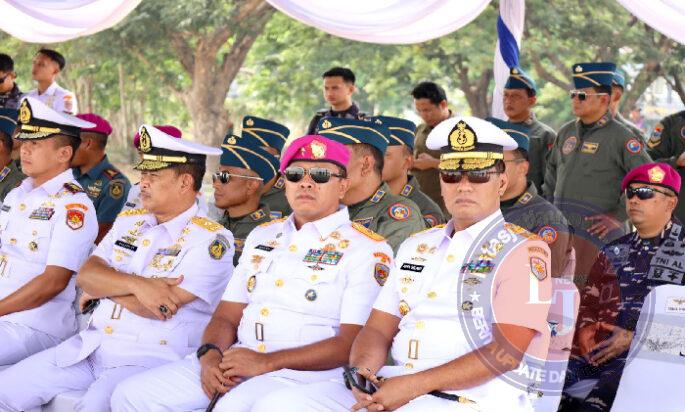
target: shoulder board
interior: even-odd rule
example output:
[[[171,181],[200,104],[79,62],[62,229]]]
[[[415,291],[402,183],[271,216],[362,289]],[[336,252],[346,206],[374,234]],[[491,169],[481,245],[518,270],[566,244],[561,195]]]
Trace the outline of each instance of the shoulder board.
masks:
[[[116,170],[111,168],[107,168],[109,169],[105,169],[104,172],[105,176],[109,178],[110,180],[112,179],[119,174],[119,171]]]
[[[522,237],[527,238],[533,240],[543,240],[539,235],[534,234],[519,226],[512,223],[507,222],[504,226],[510,233],[522,236]]]
[[[425,229],[415,233],[411,234],[410,237],[412,237],[428,232],[438,229],[441,229],[445,227],[447,225],[445,224],[441,224]]]
[[[264,227],[287,220],[288,216],[287,216],[280,218],[269,221],[258,225],[258,227]]]
[[[375,232],[356,222],[352,222],[352,227],[359,232],[369,238],[375,241],[382,241],[386,239],[381,235]]]
[[[73,194],[80,193],[84,192],[84,190],[78,185],[72,182],[67,182],[69,183],[65,183],[63,187],[69,192]]]
[[[190,219],[193,223],[209,231],[215,232],[225,227],[224,226],[210,219],[203,217],[196,216]]]
[[[119,213],[117,217],[132,216],[143,215],[148,213],[147,209],[142,208],[138,208],[136,209],[130,209]]]

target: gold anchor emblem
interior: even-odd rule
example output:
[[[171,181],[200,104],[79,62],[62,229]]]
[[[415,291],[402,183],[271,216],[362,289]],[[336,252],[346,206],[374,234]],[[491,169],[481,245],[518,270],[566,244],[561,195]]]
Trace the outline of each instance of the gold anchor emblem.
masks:
[[[460,120],[451,131],[449,135],[449,142],[452,149],[459,152],[468,151],[472,150],[475,146],[476,140],[476,135],[472,128],[462,120]]]

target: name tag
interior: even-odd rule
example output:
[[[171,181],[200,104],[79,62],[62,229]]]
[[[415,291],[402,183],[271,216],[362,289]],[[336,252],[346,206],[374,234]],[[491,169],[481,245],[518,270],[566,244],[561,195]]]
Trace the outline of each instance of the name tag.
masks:
[[[134,252],[136,251],[138,247],[132,244],[125,242],[121,240],[117,240],[115,243],[115,245]]]
[[[420,265],[408,263],[403,263],[401,266],[401,270],[406,270],[419,273],[423,270],[425,266],[424,265]]]
[[[260,244],[255,247],[255,249],[264,251],[269,252],[273,250],[275,248],[270,246]]]

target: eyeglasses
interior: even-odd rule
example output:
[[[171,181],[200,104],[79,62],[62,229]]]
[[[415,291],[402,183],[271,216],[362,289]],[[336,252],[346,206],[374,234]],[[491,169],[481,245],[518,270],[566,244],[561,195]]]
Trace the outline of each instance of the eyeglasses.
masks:
[[[215,183],[218,179],[222,184],[226,184],[230,181],[231,177],[237,178],[241,178],[257,180],[264,180],[259,177],[248,176],[235,174],[232,174],[226,171],[220,171],[212,174],[212,182]]]
[[[672,197],[672,195],[668,193],[649,187],[645,187],[631,188],[629,187],[625,189],[626,197],[631,200],[635,195],[641,200],[645,200],[653,198],[655,195],[655,193],[660,193],[668,197]]]
[[[593,96],[608,95],[608,93],[589,93],[582,91],[576,90],[572,90],[568,93],[571,99],[578,98],[579,101],[584,101],[586,100],[588,96]]]
[[[314,182],[318,184],[323,184],[328,182],[331,177],[346,178],[345,174],[339,174],[333,173],[328,169],[320,167],[315,167],[308,169],[301,167],[288,167],[285,171],[285,177],[288,181],[296,183],[302,180],[308,174]]]
[[[479,184],[487,183],[490,179],[490,176],[493,175],[500,174],[500,172],[490,171],[441,171],[440,174],[441,180],[445,183],[450,184],[454,184],[458,183],[462,180],[462,176],[466,175],[467,179],[470,183]]]

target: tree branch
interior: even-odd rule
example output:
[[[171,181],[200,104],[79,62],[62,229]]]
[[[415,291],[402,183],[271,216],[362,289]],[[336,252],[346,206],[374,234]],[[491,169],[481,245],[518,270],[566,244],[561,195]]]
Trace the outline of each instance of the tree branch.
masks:
[[[191,77],[194,71],[195,63],[194,52],[186,40],[181,33],[177,32],[168,33],[173,48],[179,61],[184,69]]]

